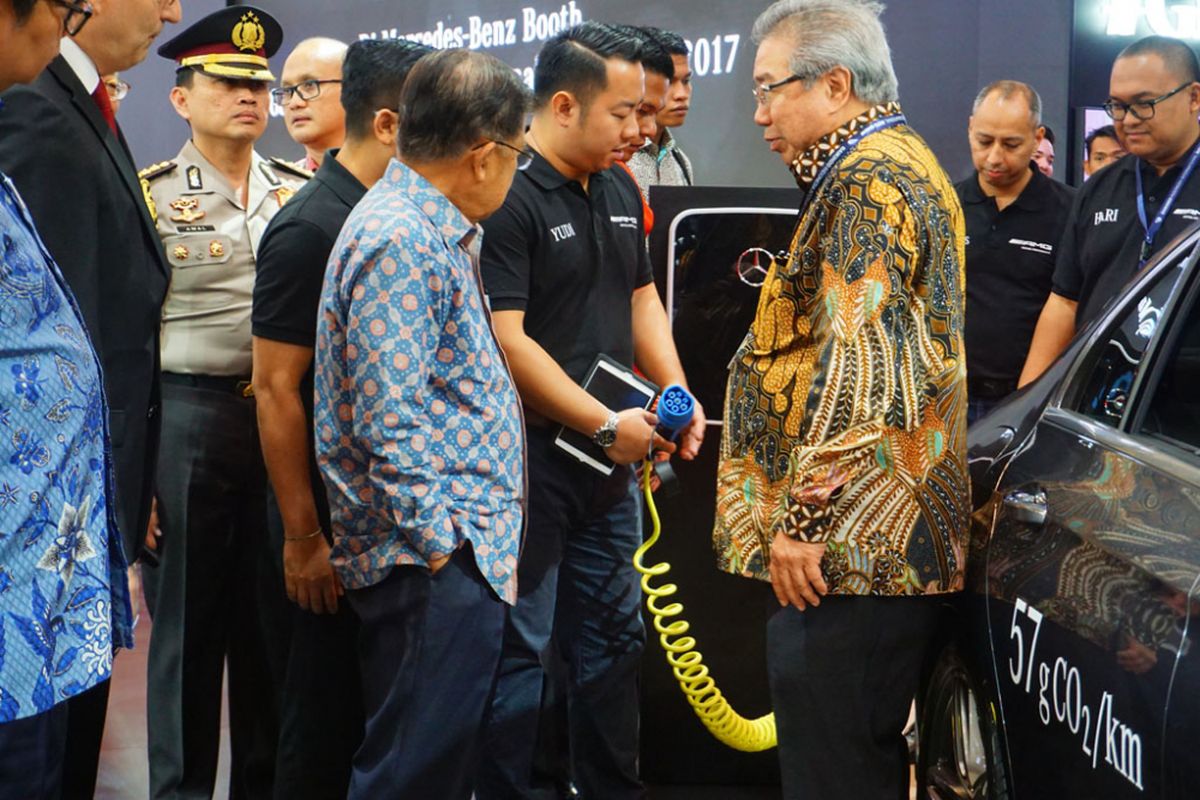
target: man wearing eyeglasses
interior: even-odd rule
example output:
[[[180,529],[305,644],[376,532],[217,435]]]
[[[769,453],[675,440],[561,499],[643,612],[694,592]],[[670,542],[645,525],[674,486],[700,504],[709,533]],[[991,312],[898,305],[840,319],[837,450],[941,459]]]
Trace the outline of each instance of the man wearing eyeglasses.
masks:
[[[47,0],[63,17],[61,52],[31,85],[15,87],[2,95],[6,110],[0,116],[0,169],[8,174],[22,194],[41,235],[75,297],[103,365],[117,494],[114,501],[126,556],[131,563],[141,552],[141,541],[149,520],[159,429],[158,341],[161,306],[169,279],[148,203],[100,76],[130,68],[142,61],[165,24],[180,20],[179,0],[109,0],[94,7],[83,0]],[[107,702],[108,681],[70,699],[64,797],[92,797]]]
[[[155,624],[149,652],[147,698],[151,796],[155,798],[210,796],[215,788],[223,673],[228,660],[232,786],[256,798],[269,792],[275,753],[276,713],[261,622],[258,571],[266,552],[266,478],[257,434],[251,375],[251,308],[258,243],[270,220],[305,182],[305,174],[285,161],[260,157],[254,147],[268,123],[269,59],[279,48],[283,34],[275,18],[251,6],[232,6],[209,14],[160,47],[158,54],[175,62],[176,80],[169,99],[176,113],[188,123],[192,135],[174,159],[141,172],[159,214],[157,227],[172,274],[162,316],[163,458],[158,471],[157,509],[161,531],[160,566],[144,575],[146,594]]]
[[[398,155],[349,215],[332,249],[319,304],[315,345],[315,447],[331,510],[334,568],[360,624],[358,652],[367,720],[347,796],[353,800],[388,798],[467,800],[472,796],[483,722],[500,655],[505,609],[517,600],[517,560],[523,532],[525,473],[521,404],[493,328],[478,273],[479,222],[500,207],[518,169],[527,162],[522,148],[529,91],[510,67],[487,53],[452,48],[423,56],[406,77],[399,104]]]
[[[877,4],[853,0],[779,0],[760,15],[753,28],[757,109],[754,117],[771,149],[784,155],[805,193],[789,255],[771,264],[750,331],[731,362],[717,480],[714,545],[720,570],[770,583],[780,607],[767,622],[767,661],[785,799],[906,797],[909,769],[902,732],[945,597],[963,589],[969,497],[965,414],[963,216],[952,184],[925,143],[908,125],[897,99],[897,83]]]
[[[340,147],[345,137],[345,114],[340,101],[343,64],[347,47],[344,43],[334,39],[318,37],[301,41],[285,61],[281,76],[281,86],[271,91],[272,103],[282,109],[287,130],[292,139],[305,148],[305,157],[298,165],[313,173],[322,165],[326,151]]]
[[[1040,375],[1061,353],[1077,331],[1094,319],[1143,265],[1200,216],[1200,121],[1200,61],[1188,43],[1168,37],[1148,36],[1128,46],[1115,60],[1110,79],[1110,98],[1104,105],[1129,156],[1092,176],[1077,195],[1057,256],[1052,292],[1041,313],[1020,381],[1023,386]]]

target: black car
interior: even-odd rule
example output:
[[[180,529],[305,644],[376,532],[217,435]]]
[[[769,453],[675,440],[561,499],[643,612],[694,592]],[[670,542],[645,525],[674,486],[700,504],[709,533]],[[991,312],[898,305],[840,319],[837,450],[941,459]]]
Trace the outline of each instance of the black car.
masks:
[[[1200,224],[1179,238],[1132,280],[1121,297],[1078,337],[1045,375],[971,428],[969,453],[974,507],[967,591],[957,599],[956,618],[932,660],[919,699],[918,785],[921,798],[1200,798],[1200,654],[1196,645],[1200,603]]]

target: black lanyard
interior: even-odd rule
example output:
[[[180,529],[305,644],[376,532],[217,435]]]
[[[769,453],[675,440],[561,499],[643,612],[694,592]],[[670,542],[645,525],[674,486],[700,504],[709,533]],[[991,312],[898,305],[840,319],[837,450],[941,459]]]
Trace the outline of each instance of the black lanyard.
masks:
[[[1138,216],[1144,231],[1144,239],[1141,247],[1138,267],[1139,271],[1151,256],[1154,240],[1162,225],[1173,209],[1181,192],[1200,160],[1200,146],[1194,146],[1186,162],[1182,172],[1177,179],[1152,222],[1148,224],[1143,190],[1142,163],[1138,164],[1135,169]]]

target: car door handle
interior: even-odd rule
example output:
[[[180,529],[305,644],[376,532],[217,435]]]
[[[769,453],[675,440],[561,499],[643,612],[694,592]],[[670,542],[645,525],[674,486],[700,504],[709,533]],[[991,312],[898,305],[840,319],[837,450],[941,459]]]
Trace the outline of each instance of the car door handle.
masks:
[[[1003,503],[1012,513],[1012,517],[1020,523],[1037,526],[1043,525],[1046,520],[1048,511],[1047,496],[1041,489],[1029,491],[1018,490],[1010,493],[1004,497]]]

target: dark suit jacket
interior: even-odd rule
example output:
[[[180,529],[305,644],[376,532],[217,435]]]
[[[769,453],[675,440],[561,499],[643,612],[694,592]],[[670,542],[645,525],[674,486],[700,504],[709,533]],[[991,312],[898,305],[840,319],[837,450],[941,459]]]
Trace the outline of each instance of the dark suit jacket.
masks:
[[[169,280],[169,270],[128,147],[108,127],[100,111],[61,55],[29,86],[16,86],[2,95],[4,106],[0,111],[0,168],[10,176],[27,204],[40,233],[75,295],[102,363],[111,417],[111,431],[117,487],[117,510],[127,556],[132,561],[140,551],[148,520],[159,437],[159,337],[161,310]]]

